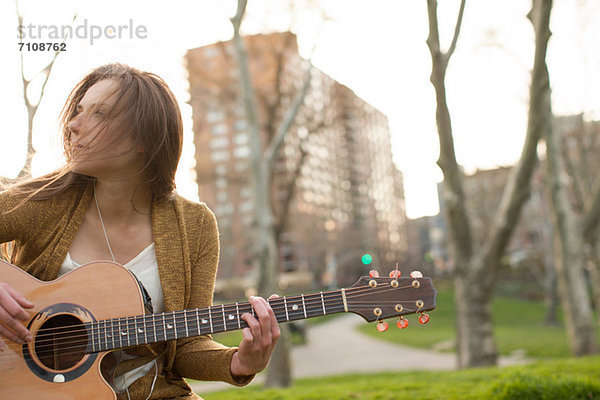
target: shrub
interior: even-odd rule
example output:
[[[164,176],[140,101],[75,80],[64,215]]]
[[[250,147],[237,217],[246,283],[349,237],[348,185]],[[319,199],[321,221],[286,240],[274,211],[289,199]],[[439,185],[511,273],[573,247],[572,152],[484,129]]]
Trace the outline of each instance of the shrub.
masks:
[[[530,400],[552,400],[556,399],[567,400],[600,399],[600,384],[589,379],[584,379],[559,376],[548,373],[539,373],[533,374],[519,371],[509,373],[500,378],[498,382],[492,385],[491,390],[491,398],[498,400],[511,400],[515,399]]]

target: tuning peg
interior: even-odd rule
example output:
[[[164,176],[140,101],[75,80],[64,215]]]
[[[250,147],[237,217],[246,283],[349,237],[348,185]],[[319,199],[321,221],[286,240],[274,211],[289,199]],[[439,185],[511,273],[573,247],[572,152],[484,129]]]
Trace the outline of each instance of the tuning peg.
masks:
[[[384,332],[389,328],[389,324],[386,322],[382,320],[380,320],[377,325],[377,330],[380,332]]]
[[[379,275],[378,271],[374,270],[372,270],[369,272],[369,276],[373,278],[378,277],[379,277]]]
[[[409,321],[401,316],[398,321],[397,323],[397,327],[400,329],[404,329],[408,327],[409,323]]]
[[[410,277],[413,278],[422,278],[423,276],[423,274],[419,271],[413,271],[410,273]]]
[[[430,318],[428,314],[420,313],[418,319],[421,324],[426,324],[428,323]]]
[[[402,273],[398,270],[392,270],[391,272],[390,270],[389,277],[395,279],[396,279],[400,278],[401,274]]]

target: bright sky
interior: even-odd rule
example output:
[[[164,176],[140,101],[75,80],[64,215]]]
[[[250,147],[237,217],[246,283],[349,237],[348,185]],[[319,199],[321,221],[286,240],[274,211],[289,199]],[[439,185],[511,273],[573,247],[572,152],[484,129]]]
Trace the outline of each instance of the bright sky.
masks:
[[[301,54],[307,56],[315,41],[317,45],[313,61],[318,68],[349,87],[388,116],[392,134],[392,149],[395,163],[404,172],[408,214],[412,218],[437,213],[435,184],[443,178],[435,163],[438,155],[434,94],[429,79],[431,69],[429,52],[425,43],[428,31],[425,1],[401,0],[326,0],[324,9],[332,19],[322,24],[317,14],[296,0],[296,14],[292,28],[298,36]],[[187,84],[183,56],[188,49],[231,38],[232,31],[228,18],[234,11],[234,0],[127,1],[19,0],[25,27],[32,25],[35,36],[25,42],[38,42],[37,27],[68,25],[76,11],[75,29],[87,23],[87,38],[73,38],[67,42],[67,50],[59,57],[38,112],[34,129],[35,147],[39,151],[34,161],[34,175],[49,171],[62,162],[57,127],[58,115],[69,91],[88,70],[105,63],[117,61],[157,73],[165,79],[178,97],[184,115],[187,143],[178,177],[179,192],[191,198],[197,197],[190,170],[194,160],[191,142],[191,109],[187,104]],[[468,172],[512,163],[518,158],[526,127],[529,77],[533,54],[533,31],[526,17],[531,2],[520,0],[467,1],[461,36],[448,72],[447,87],[458,158]],[[551,27],[553,32],[548,58],[555,114],[585,113],[589,118],[600,119],[600,53],[596,50],[600,39],[600,4],[594,0],[555,0]],[[23,103],[14,1],[2,1],[0,5],[0,51],[4,56],[0,68],[1,103],[4,127],[0,133],[0,174],[13,177],[21,167],[25,156],[26,111]],[[272,30],[287,30],[290,26],[286,2],[250,0],[244,32],[257,33]],[[439,10],[443,46],[448,47],[458,6],[458,0],[443,0]],[[90,43],[93,26],[102,29],[112,26],[125,25],[145,30],[144,37],[130,37],[130,29],[122,30],[122,38],[99,38]],[[23,51],[28,77],[45,65],[50,55],[31,51]],[[42,28],[44,41],[57,41],[48,37],[50,28]]]

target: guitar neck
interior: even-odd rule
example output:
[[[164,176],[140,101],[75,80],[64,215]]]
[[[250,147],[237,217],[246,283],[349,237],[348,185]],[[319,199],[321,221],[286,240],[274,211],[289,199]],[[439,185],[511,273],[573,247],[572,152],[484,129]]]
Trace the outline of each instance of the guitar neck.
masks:
[[[250,303],[244,302],[181,311],[167,312],[140,316],[124,317],[91,322],[85,324],[89,338],[86,353],[93,353],[114,350],[141,345],[242,329],[249,325],[241,318],[242,314],[247,313],[254,315],[254,310]],[[268,300],[279,323],[304,319],[348,311],[345,289],[336,290],[311,294],[277,298]]]

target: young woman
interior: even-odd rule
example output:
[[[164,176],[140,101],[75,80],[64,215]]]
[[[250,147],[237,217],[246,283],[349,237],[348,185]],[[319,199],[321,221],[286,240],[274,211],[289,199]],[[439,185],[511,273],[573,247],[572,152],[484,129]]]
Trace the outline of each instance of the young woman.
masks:
[[[0,193],[0,243],[14,241],[10,261],[38,279],[53,280],[85,263],[101,260],[115,261],[133,271],[150,294],[155,313],[211,306],[219,253],[218,232],[215,217],[206,205],[187,201],[175,193],[175,173],[182,148],[182,123],[179,109],[173,94],[160,77],[119,64],[111,64],[94,69],[72,91],[64,108],[61,121],[67,163],[63,168],[48,175],[13,186]],[[273,311],[263,298],[253,297],[250,301],[258,318],[246,313],[242,317],[249,325],[238,348],[227,348],[204,336],[167,342],[160,349],[148,354],[139,349],[145,363],[117,377],[113,385],[121,398],[142,399],[197,399],[182,377],[200,380],[221,380],[237,385],[247,384],[255,374],[266,367],[280,333]],[[6,347],[3,341],[10,340],[21,344],[33,338],[20,321],[28,318],[27,310],[34,305],[9,284],[0,283],[0,350]],[[115,352],[116,361],[130,358],[130,354]]]

